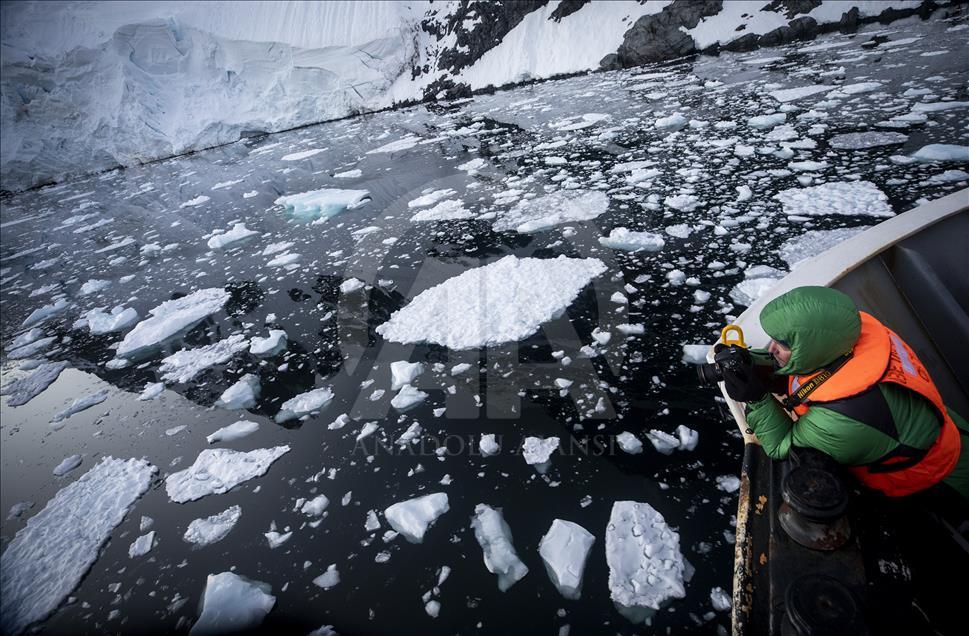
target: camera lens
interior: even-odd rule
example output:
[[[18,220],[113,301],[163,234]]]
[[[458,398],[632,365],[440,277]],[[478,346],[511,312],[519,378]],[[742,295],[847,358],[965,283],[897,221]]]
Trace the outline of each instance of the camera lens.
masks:
[[[722,374],[718,364],[716,363],[706,363],[697,365],[697,372],[700,385],[713,385],[722,380]]]

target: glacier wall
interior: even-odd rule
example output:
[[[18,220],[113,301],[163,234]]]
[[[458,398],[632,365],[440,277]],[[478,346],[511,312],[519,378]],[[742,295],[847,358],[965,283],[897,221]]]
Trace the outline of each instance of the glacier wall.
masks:
[[[473,90],[595,69],[621,67],[722,48],[741,50],[814,35],[819,24],[851,26],[861,20],[901,17],[936,6],[931,0],[840,1],[802,0],[652,0],[645,2],[569,0],[526,0],[503,4],[482,0],[410,1],[403,2],[361,1],[295,2],[22,2],[2,4],[2,76],[0,80],[0,190],[16,191],[94,171],[159,159],[230,142],[252,132],[271,132],[388,107],[401,102],[467,95]]]

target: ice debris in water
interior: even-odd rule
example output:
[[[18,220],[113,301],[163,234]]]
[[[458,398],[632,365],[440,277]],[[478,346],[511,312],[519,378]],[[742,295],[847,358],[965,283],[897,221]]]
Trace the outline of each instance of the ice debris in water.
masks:
[[[63,459],[53,470],[53,474],[56,476],[62,476],[75,469],[81,465],[83,456],[79,454],[74,454]]]
[[[627,431],[623,431],[615,437],[617,441],[623,451],[630,454],[638,454],[642,452],[643,448],[642,442],[632,433]]]
[[[424,401],[428,396],[428,394],[415,388],[408,384],[403,386],[398,393],[391,401],[391,405],[399,411],[405,411],[410,409]]]
[[[891,145],[902,144],[906,142],[908,138],[908,134],[893,132],[868,131],[864,132],[846,133],[833,136],[828,142],[832,148],[846,150],[859,150]]]
[[[376,328],[377,333],[391,341],[403,343],[428,342],[456,349],[467,349],[520,340],[534,334],[542,324],[560,315],[591,280],[606,271],[606,266],[598,258],[576,259],[561,256],[554,259],[520,258],[510,255],[490,264],[466,271],[422,292],[403,308],[393,313],[389,320]]]
[[[322,387],[298,395],[284,402],[280,410],[275,417],[276,423],[281,423],[292,419],[296,419],[303,416],[322,409],[333,399],[334,395],[332,391],[329,387]]]
[[[148,553],[154,547],[155,531],[151,531],[138,537],[135,541],[130,544],[128,552],[130,558],[142,556]]]
[[[716,478],[717,487],[721,490],[728,493],[736,492],[740,486],[740,480],[737,476],[731,475],[721,475]]]
[[[969,146],[945,144],[931,144],[922,147],[911,156],[915,159],[924,162],[939,161],[950,161],[969,162]]]
[[[611,597],[620,612],[635,623],[643,622],[668,599],[685,597],[685,584],[692,572],[680,551],[678,534],[669,528],[663,516],[648,504],[634,501],[616,501],[613,506],[606,532],[606,554],[609,571],[609,585]]]
[[[202,371],[212,366],[227,362],[237,353],[248,349],[249,343],[243,334],[235,334],[212,344],[192,349],[183,349],[163,359],[159,368],[163,380],[172,382],[185,383],[189,381]]]
[[[608,196],[602,192],[590,190],[565,190],[551,193],[534,199],[521,201],[513,208],[500,214],[494,225],[495,231],[515,231],[519,233],[531,233],[548,229],[562,223],[591,220],[606,212],[609,204]]]
[[[391,363],[390,367],[392,378],[391,390],[397,390],[408,384],[412,384],[415,379],[424,372],[425,368],[421,362],[396,361]]]
[[[479,448],[483,456],[487,457],[495,455],[500,451],[500,447],[496,440],[496,436],[493,434],[483,434],[479,442]]]
[[[169,475],[166,479],[166,491],[170,499],[178,504],[198,499],[210,494],[221,494],[239,484],[264,474],[273,462],[291,449],[287,444],[271,448],[242,452],[223,448],[202,450],[191,467]]]
[[[147,383],[138,398],[139,400],[144,401],[152,400],[159,396],[165,389],[165,384],[161,381],[156,383]]]
[[[864,231],[868,227],[852,227],[848,228],[838,228],[827,230],[812,230],[785,242],[780,248],[778,254],[788,265],[791,270],[806,260],[821,254],[828,249]]]
[[[56,380],[62,371],[69,366],[67,362],[50,362],[39,365],[30,375],[9,382],[0,388],[0,395],[8,395],[7,405],[11,407],[24,405],[41,393]]]
[[[512,534],[500,511],[485,504],[477,504],[471,526],[482,549],[484,562],[489,572],[498,575],[498,588],[504,592],[528,573],[528,567],[519,559],[512,542]]]
[[[339,572],[335,564],[330,564],[325,573],[313,579],[313,584],[325,590],[327,590],[339,584],[340,580]]]
[[[459,220],[473,218],[474,214],[465,207],[463,201],[456,199],[442,201],[431,207],[420,211],[413,215],[410,220],[413,222],[427,222],[436,221]]]
[[[554,519],[547,533],[540,540],[539,551],[550,579],[564,597],[573,600],[580,598],[584,571],[588,555],[595,540],[594,536],[581,526],[575,523],[559,519]]]
[[[443,514],[449,510],[448,497],[446,493],[434,493],[396,503],[388,507],[383,513],[391,526],[411,543],[421,543],[428,528]]]
[[[212,236],[207,242],[208,247],[212,249],[223,249],[234,245],[251,237],[259,235],[259,232],[246,228],[245,223],[235,223],[229,231]]]
[[[325,495],[321,494],[310,500],[304,502],[300,508],[300,512],[306,515],[316,517],[321,516],[329,505],[329,500]]]
[[[287,335],[284,330],[276,329],[270,329],[268,337],[253,337],[250,341],[250,345],[249,350],[251,354],[260,357],[271,357],[277,354],[287,347]]]
[[[259,627],[276,602],[276,598],[271,594],[271,585],[262,582],[250,580],[231,572],[221,572],[207,577],[202,604],[201,614],[189,632],[193,636],[236,633],[254,630]]]
[[[44,322],[48,319],[66,310],[71,304],[65,299],[60,299],[51,304],[45,305],[31,312],[23,322],[21,326],[24,328],[32,327]]]
[[[889,217],[895,215],[885,194],[869,181],[856,181],[852,182],[831,182],[809,187],[787,189],[776,194],[772,197],[782,203],[784,214],[793,217],[841,215]]]
[[[258,376],[250,373],[244,375],[230,387],[224,391],[216,401],[215,405],[223,409],[232,410],[246,409],[254,407],[260,394],[260,381]]]
[[[275,200],[275,205],[282,205],[288,213],[301,217],[326,218],[334,216],[346,210],[350,210],[360,207],[370,200],[369,192],[365,190],[337,189],[321,189],[312,191],[280,197]]]
[[[338,289],[344,294],[349,294],[364,288],[367,285],[362,280],[355,278],[350,278],[342,282]]]
[[[735,303],[742,306],[750,306],[776,285],[786,274],[782,271],[766,265],[760,265],[749,268],[745,271],[745,279],[736,285],[729,293],[731,300]]]
[[[117,352],[118,357],[137,358],[149,352],[165,341],[193,327],[210,315],[220,310],[229,299],[229,293],[219,287],[199,290],[181,298],[164,302],[149,311],[150,317],[137,324],[134,329],[127,334],[118,347]]]
[[[682,344],[682,361],[687,364],[703,364],[707,362],[707,354],[710,349],[710,344]]]
[[[75,399],[69,407],[59,412],[52,418],[51,422],[54,427],[59,428],[55,425],[76,414],[103,402],[109,397],[109,389],[103,389],[94,393]]]
[[[608,237],[599,237],[600,244],[611,249],[616,249],[634,252],[642,250],[649,251],[660,251],[665,245],[665,241],[660,235],[649,232],[640,232],[632,231],[624,227],[613,228]]]
[[[551,455],[560,446],[560,439],[556,436],[545,438],[530,436],[524,439],[522,446],[522,454],[527,464],[535,466],[542,472],[542,468],[547,468]]]
[[[137,312],[134,308],[124,308],[119,306],[112,309],[110,313],[105,312],[99,308],[92,309],[83,316],[91,334],[100,335],[125,330],[138,321],[139,316]]]
[[[713,608],[717,611],[728,611],[732,606],[732,600],[728,593],[724,591],[721,587],[715,587],[711,589],[710,597]]]
[[[233,441],[243,438],[255,432],[259,429],[259,423],[245,420],[240,420],[227,426],[220,428],[205,438],[210,443]]]
[[[189,525],[182,538],[187,542],[202,547],[222,540],[233,528],[241,517],[242,510],[240,506],[234,505],[222,512],[208,517],[194,519]]]
[[[105,457],[94,467],[77,480],[61,489],[40,512],[33,516],[9,543],[0,557],[0,632],[18,635],[32,624],[42,620],[55,611],[81,580],[95,561],[101,548],[138,498],[147,490],[156,469],[145,460]]]

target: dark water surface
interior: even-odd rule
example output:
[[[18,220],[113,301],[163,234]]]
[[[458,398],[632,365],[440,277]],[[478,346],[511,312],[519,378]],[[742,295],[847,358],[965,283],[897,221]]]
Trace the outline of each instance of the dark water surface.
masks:
[[[329,622],[344,634],[556,633],[567,624],[573,633],[707,633],[729,628],[728,613],[712,613],[710,589],[731,587],[735,495],[718,489],[715,477],[738,473],[742,448],[733,425],[721,421],[712,391],[697,388],[693,368],[682,361],[682,344],[711,342],[725,322],[743,310],[729,294],[755,264],[787,269],[777,250],[806,231],[870,226],[879,219],[845,214],[789,220],[772,196],[812,174],[815,182],[865,179],[879,187],[896,213],[967,186],[965,178],[933,179],[965,163],[899,161],[928,143],[967,145],[965,107],[928,113],[927,121],[899,130],[875,126],[923,101],[967,101],[966,33],[950,22],[914,22],[801,44],[847,43],[811,53],[788,47],[536,84],[453,104],[422,106],[297,130],[14,196],[2,200],[2,336],[8,344],[28,313],[62,295],[75,305],[41,327],[59,340],[46,355],[72,364],[48,390],[22,407],[2,406],[0,510],[30,500],[34,508],[2,524],[3,547],[52,496],[106,455],[147,458],[160,469],[153,488],[135,504],[71,599],[44,626],[48,634],[186,632],[196,616],[207,575],[229,570],[270,584],[278,602],[263,625],[268,631],[303,633]],[[609,267],[564,313],[524,341],[470,351],[386,342],[373,329],[420,292],[470,268],[510,255],[598,257]],[[649,627],[633,625],[610,602],[604,547],[610,508],[617,499],[649,502],[679,533],[682,553],[697,569],[684,598],[659,611]],[[127,369],[105,369],[122,334],[93,336],[71,324],[90,307],[134,306],[141,316],[165,300],[207,287],[227,288],[230,304],[157,354]],[[512,189],[542,195],[553,187],[601,189],[611,197],[608,211],[593,221],[569,222],[535,234],[493,231],[491,218],[414,224],[407,204],[428,190],[452,189],[476,215],[507,210]],[[263,477],[184,505],[168,501],[163,476],[191,465],[213,430],[243,417],[261,423],[258,433],[223,446],[244,451],[286,444],[292,448]],[[135,399],[146,383],[158,381],[162,355],[240,334],[265,337],[268,315],[289,336],[288,350],[265,363],[245,352],[146,403]],[[824,94],[792,102],[786,125],[817,144],[785,159],[768,152],[738,158],[736,144],[779,150],[781,142],[745,122],[780,107],[768,92],[805,84],[880,82],[881,88],[824,103]],[[555,517],[577,522],[596,536],[579,601],[564,600],[549,580],[536,548]],[[503,594],[486,568],[469,523],[478,502],[501,508],[529,574]],[[447,492],[451,506],[418,544],[380,539],[388,524],[373,533],[364,529],[368,511],[431,492]],[[368,189],[372,201],[319,224],[285,215],[275,198],[320,188]],[[390,407],[390,363],[401,359],[443,365],[416,380],[431,397],[403,415]],[[666,233],[663,251],[631,254],[602,247],[597,238],[620,226],[660,233],[677,223],[693,227],[685,240]],[[242,518],[224,541],[197,550],[181,540],[188,523],[240,504]],[[284,400],[324,385],[337,396],[318,416],[277,426],[272,419]],[[247,372],[259,375],[263,396],[247,414],[210,408],[222,391]],[[909,135],[904,145],[838,151],[827,144],[834,134],[892,129]],[[701,433],[696,451],[659,455],[644,437],[651,428],[671,432],[682,423]],[[526,464],[517,450],[525,436],[554,436],[563,441],[545,476]],[[226,250],[208,250],[206,236],[241,220],[263,236]],[[111,397],[52,431],[48,421],[76,398],[108,386]],[[147,556],[131,559],[127,552],[142,515],[154,517],[157,545]],[[661,175],[638,186],[610,168],[634,159],[654,161]],[[270,268],[264,247],[285,240],[301,255],[298,268]],[[323,522],[313,529],[294,502],[323,493],[331,502]],[[654,119],[676,112],[708,124],[674,133],[654,127]],[[428,617],[421,596],[434,587],[443,564],[452,570],[439,592],[440,616]],[[644,440],[642,455],[621,452],[613,436],[626,429]],[[702,204],[687,213],[662,204],[686,187]],[[366,153],[410,134],[430,142],[392,153]],[[416,420],[424,428],[420,444],[401,450],[393,441]],[[481,458],[476,445],[484,433],[496,433],[503,451],[495,457]],[[272,550],[263,535],[273,524],[296,531],[288,542]],[[63,457],[83,453],[83,466],[59,479],[50,472]],[[336,562],[341,584],[324,592],[310,582]],[[596,328],[613,334],[595,358],[581,354]],[[79,297],[77,289],[90,278],[113,281],[101,294]],[[786,164],[806,159],[827,164],[813,172],[790,172]],[[609,115],[584,129],[561,130],[588,113]],[[346,295],[338,285],[353,276],[372,286]],[[614,326],[642,322],[646,334],[626,338]],[[471,176],[457,167],[479,156],[487,165]],[[314,148],[326,150],[303,160],[281,161],[284,155]],[[670,283],[667,274],[677,268],[699,285]],[[366,421],[381,426],[375,436],[354,441]],[[4,359],[4,383],[26,373]],[[354,421],[339,431],[326,428],[342,412]],[[575,381],[563,397],[553,383],[557,377]],[[471,362],[472,372],[452,378],[450,367]],[[114,251],[96,253],[126,236],[135,241]],[[139,251],[147,245],[172,246],[149,258]],[[750,186],[753,198],[738,202],[737,186]],[[78,235],[76,228],[104,219],[112,221]],[[359,168],[357,178],[334,178],[332,174]],[[558,350],[573,360],[565,367],[551,355]],[[616,291],[628,295],[628,305],[610,301]],[[65,218],[87,214],[91,217],[64,227]],[[379,229],[361,237],[351,233],[371,225]],[[878,35],[889,42],[861,47]],[[813,108],[825,116],[798,118]]]

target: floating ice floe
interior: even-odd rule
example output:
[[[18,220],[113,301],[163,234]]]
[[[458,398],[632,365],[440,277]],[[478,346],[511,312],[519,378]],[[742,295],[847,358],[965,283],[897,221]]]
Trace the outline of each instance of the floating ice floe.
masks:
[[[261,391],[259,377],[252,373],[244,375],[231,386],[222,393],[215,403],[215,406],[229,410],[238,410],[251,408],[255,406]]]
[[[405,411],[410,409],[424,401],[428,396],[428,394],[415,388],[410,385],[404,385],[391,401],[391,405],[399,411]]]
[[[91,334],[99,335],[124,330],[128,328],[138,321],[139,316],[137,312],[134,308],[124,308],[118,305],[109,313],[103,311],[99,308],[92,309],[83,316]]]
[[[497,575],[499,591],[504,592],[528,573],[528,568],[519,558],[513,545],[512,533],[501,512],[485,504],[477,504],[471,525],[476,538],[482,549],[484,562],[489,572]]]
[[[638,454],[642,452],[643,448],[642,442],[632,433],[627,431],[624,431],[617,435],[616,439],[621,449],[628,454]]]
[[[76,414],[103,402],[109,397],[109,389],[102,389],[91,394],[83,396],[74,400],[71,405],[62,411],[58,412],[51,420],[53,425],[67,419]]]
[[[354,278],[350,278],[343,281],[339,287],[340,291],[344,294],[350,294],[365,287],[366,283],[360,279]]]
[[[134,503],[149,487],[155,468],[142,459],[122,460],[107,456],[77,480],[60,490],[13,538],[0,556],[0,632],[16,635],[52,614],[77,585],[97,558],[100,550],[116,526],[120,524]]]
[[[107,287],[111,285],[111,281],[107,280],[91,279],[82,284],[79,290],[79,295],[83,296],[97,293],[103,290]]]
[[[799,263],[816,256],[830,248],[868,229],[864,227],[839,228],[827,230],[812,230],[787,241],[780,247],[778,254],[788,265],[792,271]]]
[[[397,390],[408,384],[412,384],[414,380],[424,372],[425,368],[423,364],[419,362],[409,362],[405,360],[392,362],[390,367],[392,378],[391,390]]]
[[[323,152],[326,149],[315,148],[288,154],[281,157],[281,161],[296,161],[311,157]]]
[[[7,358],[13,360],[30,358],[49,348],[57,339],[56,335],[50,337],[40,338],[31,342],[10,349],[7,353]]]
[[[837,87],[837,90],[830,93],[828,97],[841,97],[871,92],[882,88],[883,84],[879,82],[860,82],[858,83],[848,84]]]
[[[421,141],[421,137],[414,135],[408,135],[401,139],[391,142],[372,150],[369,151],[365,154],[392,153],[410,149],[417,145]]]
[[[710,344],[684,344],[682,347],[682,361],[687,364],[703,364],[707,362],[707,354],[710,348]]]
[[[560,438],[555,436],[544,438],[529,436],[524,439],[522,446],[522,454],[527,464],[535,466],[541,472],[547,469],[552,453],[560,446]]]
[[[336,564],[330,564],[325,573],[313,579],[313,584],[325,590],[330,589],[340,583],[340,576],[336,566]]]
[[[738,305],[749,306],[765,294],[777,284],[787,273],[767,265],[759,265],[748,268],[745,272],[745,279],[736,285],[729,293],[730,299]]]
[[[150,552],[153,547],[155,542],[155,531],[151,531],[138,537],[135,541],[130,544],[128,552],[130,558],[140,557]]]
[[[914,159],[925,162],[940,161],[948,161],[969,162],[969,146],[946,144],[930,144],[923,147],[911,155]]]
[[[23,322],[21,326],[27,328],[40,324],[52,317],[61,313],[71,306],[70,302],[63,298],[57,300],[51,304],[45,305],[31,312]]]
[[[799,87],[772,91],[768,94],[778,101],[784,103],[804,98],[809,96],[828,92],[837,88],[836,86],[822,85],[813,85],[809,86]]]
[[[429,342],[455,349],[467,349],[520,340],[534,334],[542,324],[560,315],[591,280],[607,270],[599,259],[574,259],[561,256],[555,259],[520,258],[510,255],[488,265],[469,270],[421,293],[402,309],[395,312],[388,321],[376,328],[377,333],[391,341],[404,343]]]
[[[487,162],[482,158],[474,158],[474,159],[459,165],[458,169],[466,172],[470,175],[474,175],[487,166]]]
[[[595,540],[594,536],[581,526],[575,523],[559,519],[554,519],[547,533],[540,540],[539,551],[550,579],[564,598],[575,600],[580,598],[585,565],[592,546]]]
[[[427,530],[443,514],[449,510],[448,497],[446,493],[434,493],[393,504],[384,511],[384,515],[391,527],[412,543],[421,543]]]
[[[243,334],[235,334],[215,343],[192,349],[183,349],[163,359],[159,368],[163,380],[172,382],[185,383],[189,381],[202,371],[213,366],[227,362],[237,353],[248,349],[249,343]]]
[[[185,541],[199,547],[206,546],[219,541],[226,537],[241,517],[242,510],[240,506],[234,505],[220,513],[204,518],[197,518],[191,522],[183,536]]]
[[[165,341],[189,329],[222,308],[229,299],[229,293],[219,287],[199,290],[181,298],[164,302],[149,311],[150,317],[140,322],[124,337],[117,350],[118,357],[137,358],[153,350]]]
[[[429,206],[437,203],[446,198],[455,194],[454,189],[439,189],[428,192],[408,202],[408,208],[416,208]]]
[[[288,445],[243,452],[222,448],[202,450],[191,467],[169,475],[166,479],[166,492],[171,500],[178,503],[196,500],[210,494],[220,494],[226,492],[239,484],[264,474],[273,462],[290,450]]]
[[[734,475],[721,475],[716,478],[717,487],[721,490],[728,493],[736,492],[740,487],[740,479]]]
[[[621,613],[635,623],[642,623],[668,599],[685,597],[685,582],[692,576],[692,569],[681,555],[678,534],[669,528],[662,515],[646,503],[630,501],[616,501],[613,506],[606,532],[606,555],[609,568],[609,586],[612,599]]]
[[[411,222],[423,222],[438,221],[457,220],[473,218],[474,214],[465,207],[463,201],[458,199],[447,200],[442,201],[427,209],[419,211],[410,218]]]
[[[646,435],[648,439],[652,444],[656,450],[662,454],[667,455],[671,454],[674,450],[678,449],[680,444],[678,438],[657,429],[651,429]]]
[[[271,586],[266,583],[250,580],[231,572],[224,572],[207,577],[200,616],[190,630],[191,636],[200,636],[246,632],[257,629],[275,604],[276,599],[271,593]]]
[[[74,454],[63,459],[52,471],[54,475],[60,477],[72,471],[81,465],[83,458],[83,456],[79,454]]]
[[[748,119],[747,123],[749,127],[757,129],[765,129],[772,128],[777,125],[782,124],[786,121],[786,113],[777,113],[773,114],[755,116]]]
[[[250,341],[249,353],[259,357],[273,357],[287,347],[287,335],[284,330],[276,329],[270,329],[268,337],[253,337]]]
[[[872,183],[867,181],[832,182],[804,188],[794,188],[781,191],[772,197],[782,203],[784,214],[790,217],[799,217],[841,215],[888,217],[894,216],[894,212],[888,202],[887,196]]]
[[[147,401],[152,400],[159,396],[165,389],[165,384],[161,381],[156,383],[147,383],[138,398],[141,401]]]
[[[674,131],[679,130],[687,126],[688,120],[682,114],[677,112],[669,116],[656,119],[654,123],[654,127],[661,130],[667,130]]]
[[[593,190],[576,190],[559,191],[533,199],[521,201],[514,207],[500,214],[493,225],[495,231],[515,231],[519,233],[531,233],[548,229],[563,223],[593,220],[605,212],[609,204],[609,198],[605,193]]]
[[[346,210],[351,210],[360,207],[370,200],[369,192],[365,190],[333,189],[321,189],[302,193],[278,197],[273,203],[284,206],[287,213],[300,217],[326,218],[334,216]]]
[[[210,200],[210,197],[205,195],[202,195],[186,201],[180,204],[179,207],[180,209],[188,207],[193,207],[204,204]]]
[[[860,150],[878,147],[901,144],[905,143],[908,139],[908,135],[903,133],[874,131],[864,132],[846,133],[833,136],[828,142],[832,148],[844,150]]]
[[[716,611],[728,611],[732,606],[732,600],[729,594],[719,587],[715,587],[711,589],[710,597],[711,604]]]
[[[69,366],[67,362],[48,362],[40,365],[28,376],[11,381],[0,387],[0,395],[8,395],[7,405],[12,407],[24,405],[41,393],[56,380],[62,371]]]
[[[275,421],[279,423],[298,418],[316,411],[323,409],[333,399],[334,395],[332,391],[329,387],[322,387],[298,395],[284,402],[280,410],[275,417]]]
[[[214,432],[205,438],[210,443],[233,441],[243,438],[259,430],[259,423],[245,420],[240,420],[234,423],[218,429]]]
[[[479,449],[484,457],[492,456],[500,452],[500,447],[496,440],[496,434],[483,434],[479,441]]]
[[[660,251],[665,245],[665,241],[660,235],[649,232],[640,232],[632,231],[624,227],[618,227],[612,229],[608,237],[599,237],[599,243],[604,246],[613,249],[617,249],[634,252],[642,250],[649,251]]]
[[[325,495],[321,494],[303,503],[300,509],[301,513],[309,516],[320,517],[329,505],[329,500]]]
[[[259,234],[259,232],[246,228],[245,223],[235,223],[231,229],[223,233],[212,236],[207,242],[207,246],[211,249],[222,249],[229,247]]]
[[[359,169],[353,169],[333,174],[333,178],[343,178],[347,179],[358,178],[362,176],[362,170],[358,168]]]
[[[680,194],[672,196],[667,196],[663,202],[666,206],[682,212],[691,212],[701,205],[701,201],[696,196],[689,194]]]
[[[675,429],[679,440],[679,446],[678,450],[685,451],[693,451],[697,446],[699,439],[699,433],[696,431],[682,424]]]

